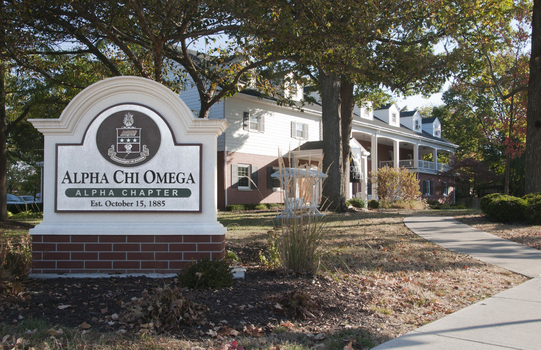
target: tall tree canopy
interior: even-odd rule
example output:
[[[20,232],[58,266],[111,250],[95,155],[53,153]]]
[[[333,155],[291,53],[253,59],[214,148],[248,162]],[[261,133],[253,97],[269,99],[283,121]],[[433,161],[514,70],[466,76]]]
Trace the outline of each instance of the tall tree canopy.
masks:
[[[348,158],[353,108],[351,96],[355,85],[372,88],[383,86],[405,94],[418,93],[430,94],[439,88],[452,72],[464,67],[471,62],[467,58],[472,53],[470,44],[456,38],[467,38],[480,28],[489,34],[508,10],[514,6],[512,1],[457,2],[453,1],[400,1],[381,0],[362,3],[352,0],[324,1],[320,0],[278,1],[259,0],[254,1],[232,0],[238,16],[254,35],[252,54],[264,55],[268,52],[281,52],[283,56],[319,69],[323,108],[324,158],[322,166],[330,172],[323,194],[336,209],[344,208],[345,192],[346,187],[344,183],[346,162]],[[435,49],[437,44],[444,45],[445,49],[438,53]],[[342,128],[335,129],[335,123],[342,123]]]

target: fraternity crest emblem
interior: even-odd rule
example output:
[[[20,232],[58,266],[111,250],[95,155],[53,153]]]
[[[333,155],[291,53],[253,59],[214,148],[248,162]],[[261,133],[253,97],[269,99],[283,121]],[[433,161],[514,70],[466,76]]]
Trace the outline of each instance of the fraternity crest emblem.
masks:
[[[159,147],[161,139],[159,129],[153,120],[148,116],[138,111],[124,111],[115,113],[103,121],[98,130],[97,139],[98,148],[103,156],[112,163],[123,166],[134,166],[142,164],[151,159]]]
[[[142,162],[149,156],[150,152],[146,145],[143,146],[141,151],[141,135],[142,129],[134,127],[134,116],[129,112],[125,114],[123,122],[125,127],[116,128],[116,152],[113,144],[108,151],[109,158],[114,161],[121,164],[136,164]],[[139,156],[135,158],[126,158],[131,154],[138,154]]]

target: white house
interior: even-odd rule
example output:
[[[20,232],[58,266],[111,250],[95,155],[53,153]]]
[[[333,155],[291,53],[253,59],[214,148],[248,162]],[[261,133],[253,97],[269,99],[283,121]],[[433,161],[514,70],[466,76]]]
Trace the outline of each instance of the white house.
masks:
[[[289,157],[300,163],[320,162],[322,158],[321,139],[321,106],[317,104],[306,105],[301,109],[277,105],[275,100],[262,97],[257,91],[245,90],[213,106],[210,111],[210,118],[225,118],[230,126],[218,139],[218,206],[222,209],[231,204],[277,203],[282,201],[279,181],[269,176],[277,170],[279,156]],[[437,118],[422,119],[417,111],[403,113],[394,103],[374,110],[369,103],[365,106],[355,108],[351,144],[352,149],[350,197],[357,196],[367,199],[376,198],[376,188],[370,184],[370,171],[384,166],[405,167],[418,174],[421,190],[425,198],[448,202],[454,202],[454,189],[449,185],[450,181],[439,174],[447,166],[438,162],[438,155],[443,153],[452,154],[458,146],[441,137],[441,124]],[[198,93],[193,89],[181,92],[181,98],[196,114],[199,108]]]

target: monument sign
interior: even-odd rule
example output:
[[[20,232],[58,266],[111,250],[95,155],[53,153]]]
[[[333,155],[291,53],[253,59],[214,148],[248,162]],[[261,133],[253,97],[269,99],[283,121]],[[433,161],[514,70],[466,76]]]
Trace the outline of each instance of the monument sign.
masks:
[[[225,252],[225,228],[216,221],[216,138],[228,126],[224,120],[197,119],[177,95],[165,87],[151,80],[135,77],[117,77],[98,82],[77,95],[58,119],[31,120],[34,126],[45,135],[44,221],[29,232],[33,238],[33,274],[163,273],[176,272],[190,261],[204,257],[221,258]]]

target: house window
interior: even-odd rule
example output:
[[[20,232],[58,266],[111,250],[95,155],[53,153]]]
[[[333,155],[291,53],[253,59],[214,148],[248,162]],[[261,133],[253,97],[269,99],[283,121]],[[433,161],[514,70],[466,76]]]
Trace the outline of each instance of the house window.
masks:
[[[449,187],[447,182],[442,182],[442,195],[446,197],[449,196]]]
[[[391,119],[391,123],[394,124],[396,124],[397,120],[397,116],[396,113],[392,113]]]
[[[389,160],[392,161],[393,159],[393,151],[389,150],[389,155],[388,153],[389,157]]]
[[[253,165],[241,164],[231,164],[231,171],[232,187],[241,190],[250,190],[253,188],[257,188],[258,178],[258,167]]]
[[[370,113],[368,108],[363,108],[363,118],[368,119],[370,119]]]
[[[274,191],[280,191],[281,189],[281,185],[280,180],[279,178],[275,178],[271,176],[274,173],[280,169],[277,167],[267,167],[267,189],[271,189]]]
[[[255,132],[264,132],[264,117],[259,115],[250,114],[249,112],[244,112],[243,117],[243,130]]]
[[[415,121],[414,129],[416,130],[420,130],[421,126],[419,121],[417,118]]]
[[[371,160],[372,158],[372,156],[371,147],[367,147],[367,151],[371,154],[368,155],[367,160]]]
[[[433,181],[429,180],[423,180],[423,187],[422,189],[423,195],[427,196],[431,196],[433,193]]]
[[[301,139],[308,139],[308,131],[309,129],[308,124],[300,123],[296,122],[292,122],[291,127],[291,136],[292,138]]]
[[[249,178],[250,172],[250,166],[248,165],[240,165],[239,163],[237,172],[238,176],[238,188],[241,189],[249,189],[250,187],[250,176]]]

